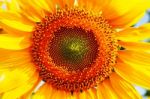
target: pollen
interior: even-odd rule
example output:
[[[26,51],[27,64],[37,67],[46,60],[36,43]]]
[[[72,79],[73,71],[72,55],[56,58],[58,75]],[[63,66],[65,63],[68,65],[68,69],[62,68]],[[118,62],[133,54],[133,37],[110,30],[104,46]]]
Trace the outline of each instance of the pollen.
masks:
[[[62,9],[57,9],[57,11],[52,13],[48,13],[46,17],[39,23],[38,22],[34,31],[31,39],[32,43],[31,49],[32,61],[36,66],[40,76],[45,82],[50,84],[54,88],[59,90],[63,90],[69,92],[77,92],[88,89],[95,86],[100,83],[110,75],[113,70],[113,66],[114,66],[117,54],[117,40],[115,39],[114,32],[115,32],[103,17],[101,13],[97,14],[91,11],[88,12],[81,8],[67,8]]]

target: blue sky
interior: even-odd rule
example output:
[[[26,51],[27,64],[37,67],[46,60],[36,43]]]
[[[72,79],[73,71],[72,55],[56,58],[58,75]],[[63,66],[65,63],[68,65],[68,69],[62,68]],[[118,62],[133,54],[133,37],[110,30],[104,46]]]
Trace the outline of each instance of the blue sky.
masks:
[[[136,27],[137,27],[143,24],[148,22],[149,18],[149,16],[146,12],[144,16],[135,26]]]

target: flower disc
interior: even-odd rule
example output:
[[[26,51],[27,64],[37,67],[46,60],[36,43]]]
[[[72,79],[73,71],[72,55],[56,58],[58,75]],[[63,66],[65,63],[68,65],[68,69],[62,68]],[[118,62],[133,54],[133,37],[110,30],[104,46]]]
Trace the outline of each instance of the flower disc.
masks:
[[[38,23],[33,34],[32,39],[32,43],[31,51],[33,63],[37,66],[41,78],[55,88],[61,90],[69,91],[71,92],[85,90],[95,86],[109,76],[113,69],[115,61],[117,48],[116,41],[113,36],[113,32],[114,32],[111,28],[103,18],[101,14],[97,15],[92,12],[88,12],[83,9],[78,8],[74,8],[70,9],[66,8],[67,9],[59,9],[54,13],[48,13],[46,17],[41,21],[43,22]]]
[[[97,56],[98,50],[99,45],[97,43],[93,34],[93,33],[88,32],[76,27],[72,28],[66,28],[62,27],[61,29],[54,33],[55,37],[53,38],[49,44],[48,48],[49,50],[49,58],[50,56],[53,60],[53,64],[54,63],[61,68],[66,69],[68,73],[69,72],[72,72],[81,71],[88,68],[93,63]]]

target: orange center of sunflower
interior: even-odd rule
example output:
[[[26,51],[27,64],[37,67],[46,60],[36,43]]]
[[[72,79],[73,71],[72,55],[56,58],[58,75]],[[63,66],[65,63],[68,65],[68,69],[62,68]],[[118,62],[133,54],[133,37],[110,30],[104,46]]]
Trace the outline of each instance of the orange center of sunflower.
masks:
[[[54,88],[61,90],[73,92],[75,91],[77,92],[82,90],[86,90],[92,87],[94,87],[99,83],[109,76],[112,71],[115,62],[117,49],[116,40],[114,39],[114,35],[113,31],[109,25],[104,19],[101,14],[97,15],[91,12],[88,12],[82,9],[78,8],[74,8],[70,9],[69,8],[58,10],[54,13],[50,13],[39,23],[37,25],[34,32],[33,31],[31,53],[33,62],[36,66],[39,72],[40,77],[46,82],[50,84]]]

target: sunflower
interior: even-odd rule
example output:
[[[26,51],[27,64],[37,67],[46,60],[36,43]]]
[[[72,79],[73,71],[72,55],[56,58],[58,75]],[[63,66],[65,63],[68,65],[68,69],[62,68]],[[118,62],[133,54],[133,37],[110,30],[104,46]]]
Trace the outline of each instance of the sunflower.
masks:
[[[150,0],[77,0],[38,0],[38,2],[35,0],[12,0],[4,3],[7,5],[5,10],[0,9],[0,26],[2,27],[0,31],[0,94],[3,99],[141,99],[141,97],[132,85],[138,85],[150,90],[150,44],[143,41],[144,40],[150,38],[150,24],[148,23],[136,28],[133,26],[143,15],[150,6]],[[45,82],[37,90],[37,87],[41,81]]]

